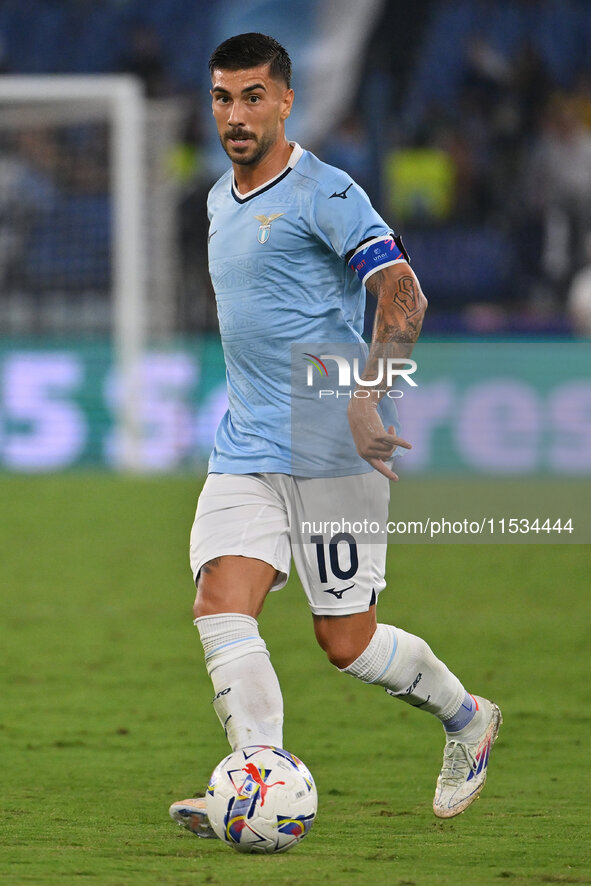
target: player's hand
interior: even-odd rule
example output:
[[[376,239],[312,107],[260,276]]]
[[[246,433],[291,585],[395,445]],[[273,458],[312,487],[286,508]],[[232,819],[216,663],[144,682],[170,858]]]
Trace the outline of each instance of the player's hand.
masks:
[[[398,477],[384,462],[392,456],[395,448],[399,446],[406,449],[412,449],[411,444],[396,435],[394,427],[390,426],[386,431],[377,410],[375,403],[366,399],[353,398],[348,407],[348,418],[351,430],[358,454],[363,458],[376,470],[392,481],[398,481]]]

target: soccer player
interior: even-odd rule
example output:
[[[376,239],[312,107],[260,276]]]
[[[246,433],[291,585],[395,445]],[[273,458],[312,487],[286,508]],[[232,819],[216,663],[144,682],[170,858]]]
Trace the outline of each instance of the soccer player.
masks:
[[[374,379],[385,354],[409,355],[420,332],[426,302],[401,241],[372,207],[366,195],[344,172],[323,163],[284,135],[294,96],[290,86],[291,62],[285,49],[269,36],[249,32],[226,40],[211,54],[212,106],[220,141],[232,165],[209,192],[209,269],[215,291],[227,371],[229,407],[220,424],[191,534],[191,563],[197,587],[194,614],[214,692],[214,707],[233,750],[255,744],[282,746],[283,703],[279,684],[256,621],[268,593],[286,584],[292,555],[313,615],[316,638],[333,666],[365,683],[382,685],[390,695],[439,718],[447,739],[433,804],[435,814],[446,819],[464,811],[480,793],[485,781],[490,750],[502,721],[498,706],[469,693],[422,639],[376,618],[377,597],[385,585],[386,543],[345,532],[332,538],[300,535],[296,521],[303,514],[332,518],[353,501],[361,514],[386,523],[390,481],[398,480],[388,461],[396,448],[411,448],[387,416],[388,395],[362,382]],[[291,372],[292,347],[302,343],[302,353],[315,360],[305,343],[335,343],[361,348],[366,287],[377,300],[376,318],[365,369],[345,411],[346,433],[324,433],[324,442],[338,436],[334,472],[326,462],[318,471],[317,453],[304,450],[294,471]],[[203,797],[173,803],[170,816],[199,836],[211,836]]]

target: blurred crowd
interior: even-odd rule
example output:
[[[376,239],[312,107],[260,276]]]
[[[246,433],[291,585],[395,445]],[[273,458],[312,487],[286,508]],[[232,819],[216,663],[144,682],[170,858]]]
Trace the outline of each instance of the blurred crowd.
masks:
[[[587,296],[587,320],[582,307],[581,272],[591,261],[591,69],[579,70],[568,87],[557,89],[536,47],[526,43],[509,59],[493,49],[480,34],[468,42],[457,100],[451,105],[429,104],[422,115],[407,127],[394,121],[384,160],[383,201],[395,218],[406,224],[440,225],[455,224],[501,230],[507,235],[508,259],[514,266],[512,304],[495,306],[500,311],[513,307],[539,315],[568,310],[579,329],[591,330],[591,292]]]
[[[358,94],[345,117],[319,145],[305,145],[325,160],[347,170],[368,193],[386,219],[405,235],[411,254],[417,243],[419,276],[424,272],[430,281],[431,315],[452,315],[457,329],[494,332],[513,329],[518,317],[522,326],[591,335],[591,64],[577,67],[568,79],[558,84],[538,46],[527,40],[516,43],[511,52],[501,51],[478,29],[462,42],[461,67],[452,100],[428,99],[413,106],[404,102],[435,2],[424,4],[424,18],[415,17],[406,47],[393,54],[392,37],[382,20],[382,55],[369,53]],[[116,68],[140,77],[147,97],[160,102],[181,95],[185,112],[179,125],[177,142],[166,161],[168,173],[175,181],[178,246],[181,266],[177,325],[181,331],[214,328],[215,310],[206,272],[206,195],[213,176],[208,157],[204,103],[176,81],[155,30],[142,22],[133,22]],[[38,214],[49,214],[57,193],[85,197],[107,193],[107,131],[96,124],[55,134],[38,126],[16,137],[0,133],[0,282],[9,286],[21,262],[25,242]],[[74,142],[75,163],[63,164],[60,137]],[[398,0],[386,5],[386,20],[400,12]],[[0,66],[10,70],[0,42]],[[463,290],[453,285],[462,276]]]
[[[326,159],[351,171],[368,190],[386,217],[408,235],[408,246],[427,244],[431,255],[419,254],[433,288],[451,272],[434,255],[440,245],[455,266],[458,287],[445,286],[445,310],[452,311],[463,330],[487,331],[535,328],[591,334],[591,58],[558,80],[537,46],[526,37],[515,41],[510,51],[500,51],[479,28],[460,38],[453,88],[442,100],[439,89],[412,90],[429,22],[400,62],[392,51],[391,35],[402,11],[394,0],[379,58],[368,65],[357,104],[372,108],[371,93],[378,93],[389,109],[379,127],[366,115],[351,114],[322,148]],[[376,188],[374,143],[380,143],[380,177]],[[483,278],[485,272],[492,283],[488,291]],[[521,4],[535,10],[535,2]]]

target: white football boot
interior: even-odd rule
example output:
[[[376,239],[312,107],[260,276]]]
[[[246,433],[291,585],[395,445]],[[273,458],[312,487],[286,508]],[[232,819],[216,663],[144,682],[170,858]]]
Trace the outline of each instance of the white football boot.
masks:
[[[176,802],[171,805],[169,809],[169,813],[172,819],[180,825],[199,837],[204,838],[218,838],[209,822],[206,809],[206,801],[204,797],[200,798],[192,798]]]
[[[448,734],[444,752],[442,768],[439,775],[433,803],[433,809],[436,816],[442,818],[450,818],[461,813],[477,798],[485,784],[490,753],[502,722],[502,716],[499,707],[486,699],[474,696],[479,709],[476,715],[483,721],[482,728],[473,740],[463,741],[459,738],[455,738],[453,733]],[[461,732],[454,734],[461,736]]]

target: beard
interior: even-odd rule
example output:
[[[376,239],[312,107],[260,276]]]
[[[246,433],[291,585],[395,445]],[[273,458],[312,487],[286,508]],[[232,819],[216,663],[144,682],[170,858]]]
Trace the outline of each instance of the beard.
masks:
[[[219,136],[221,144],[224,150],[233,163],[239,165],[256,165],[265,156],[276,140],[276,136],[272,136],[267,133],[263,134],[259,139],[251,133],[245,130],[237,130],[237,131]],[[234,146],[230,146],[228,142],[230,138],[242,138],[240,137],[251,139],[245,145],[244,149]]]

